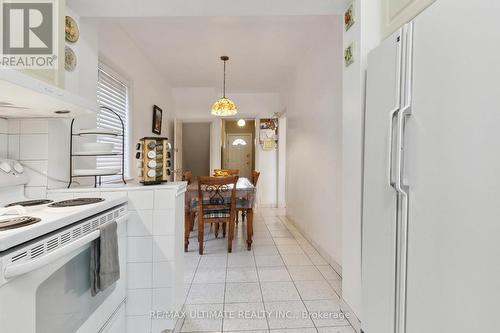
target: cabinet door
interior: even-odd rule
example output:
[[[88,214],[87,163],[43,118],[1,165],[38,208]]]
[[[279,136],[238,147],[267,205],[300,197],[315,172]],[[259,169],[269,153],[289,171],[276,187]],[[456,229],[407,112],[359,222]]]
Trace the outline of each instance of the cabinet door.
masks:
[[[384,0],[384,15],[383,28],[384,36],[388,36],[394,32],[399,28],[406,23],[410,21],[422,11],[434,2],[436,0]]]

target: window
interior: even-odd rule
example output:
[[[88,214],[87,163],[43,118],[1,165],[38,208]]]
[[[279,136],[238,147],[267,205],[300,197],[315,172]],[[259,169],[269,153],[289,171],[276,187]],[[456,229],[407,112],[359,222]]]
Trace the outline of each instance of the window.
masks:
[[[246,141],[242,140],[244,139],[239,138],[237,139],[235,139],[232,144],[234,146],[243,145],[243,146],[247,144]]]
[[[124,159],[125,170],[124,171],[125,177],[129,176],[129,149],[128,128],[129,124],[128,113],[128,85],[125,80],[121,79],[103,64],[99,64],[98,73],[97,98],[99,105],[109,107],[121,117],[125,127],[124,137],[125,145],[124,150],[125,154]],[[99,110],[97,114],[97,127],[102,128],[110,129],[119,133],[122,131],[119,119],[108,111]],[[121,155],[114,156],[98,156],[96,160],[96,168],[114,168],[121,169]],[[114,152],[121,153],[123,144],[121,136],[97,136],[97,142],[114,143]],[[107,180],[112,180],[113,177],[106,177]],[[117,176],[114,180],[119,179]]]

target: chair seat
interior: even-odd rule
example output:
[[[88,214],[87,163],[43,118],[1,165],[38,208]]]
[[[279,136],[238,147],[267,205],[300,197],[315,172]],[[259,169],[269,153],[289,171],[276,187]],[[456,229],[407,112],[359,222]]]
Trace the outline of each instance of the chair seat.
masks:
[[[212,209],[214,210],[206,209],[208,210],[203,210],[203,218],[209,219],[214,218],[229,218],[230,216],[230,209]]]

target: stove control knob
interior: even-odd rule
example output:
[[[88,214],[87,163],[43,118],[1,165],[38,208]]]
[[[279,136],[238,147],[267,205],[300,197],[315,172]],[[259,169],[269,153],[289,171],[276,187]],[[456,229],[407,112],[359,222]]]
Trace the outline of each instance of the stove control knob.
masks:
[[[20,174],[24,173],[24,168],[20,163],[16,162],[13,167],[16,172]]]
[[[11,170],[11,165],[6,162],[1,162],[0,165],[0,170],[1,170],[6,173],[9,173]]]

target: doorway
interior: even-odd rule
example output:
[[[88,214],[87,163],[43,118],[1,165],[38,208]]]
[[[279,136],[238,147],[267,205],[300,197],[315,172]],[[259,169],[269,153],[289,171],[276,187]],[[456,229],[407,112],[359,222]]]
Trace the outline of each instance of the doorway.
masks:
[[[223,125],[223,133],[224,137],[222,151],[222,168],[227,169],[236,169],[240,170],[240,176],[250,179],[252,171],[255,167],[255,120],[245,120],[244,122],[236,120],[224,120]]]
[[[183,169],[188,170],[192,172],[193,177],[210,175],[210,123],[183,123]]]

